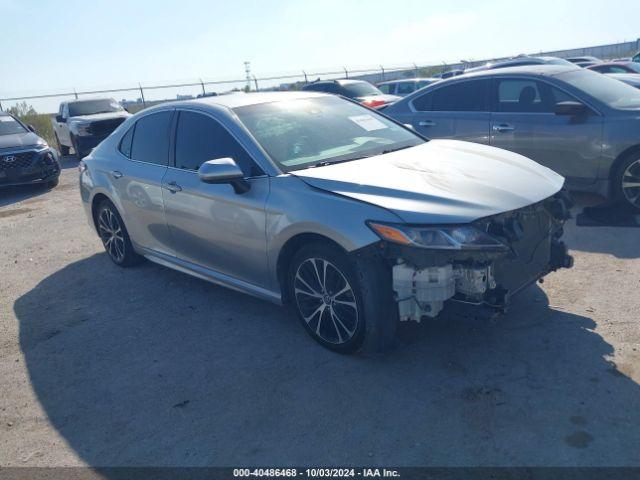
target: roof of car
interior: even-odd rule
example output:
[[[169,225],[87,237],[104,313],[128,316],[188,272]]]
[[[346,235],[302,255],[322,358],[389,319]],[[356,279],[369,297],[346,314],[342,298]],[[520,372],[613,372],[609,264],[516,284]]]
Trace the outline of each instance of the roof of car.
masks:
[[[532,65],[508,67],[497,69],[489,69],[472,72],[457,76],[446,80],[447,82],[465,78],[487,76],[521,75],[525,75],[529,74],[552,76],[566,72],[582,70],[580,67],[571,65],[541,64],[539,65]]]
[[[158,108],[169,105],[174,106],[180,105],[184,106],[193,105],[200,105],[209,106],[213,105],[234,108],[251,105],[306,98],[321,97],[330,96],[321,92],[299,91],[296,92],[262,92],[226,94],[222,95],[185,100],[157,105]]]
[[[376,85],[381,85],[394,83],[407,82],[429,81],[438,81],[441,79],[438,79],[430,77],[415,77],[413,78],[405,78],[386,81],[377,83]]]

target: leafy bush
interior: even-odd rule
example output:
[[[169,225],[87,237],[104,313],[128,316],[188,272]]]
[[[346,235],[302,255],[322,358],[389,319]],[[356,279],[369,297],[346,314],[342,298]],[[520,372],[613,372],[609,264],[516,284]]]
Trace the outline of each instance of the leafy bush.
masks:
[[[30,105],[23,101],[8,109],[8,112],[20,119],[24,124],[33,126],[37,134],[49,143],[50,146],[57,148],[51,120],[52,118],[52,114],[40,114]]]

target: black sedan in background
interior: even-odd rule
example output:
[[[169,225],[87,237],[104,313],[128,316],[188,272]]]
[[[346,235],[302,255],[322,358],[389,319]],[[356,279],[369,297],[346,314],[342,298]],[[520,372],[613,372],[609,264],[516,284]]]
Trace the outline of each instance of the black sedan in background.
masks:
[[[61,170],[56,154],[42,138],[37,135],[32,127],[26,125],[10,114],[0,111],[0,187],[16,185],[33,184],[45,184],[52,189],[57,185]]]
[[[355,100],[360,103],[368,107],[377,109],[400,100],[402,97],[394,95],[385,94],[379,89],[368,82],[359,80],[340,79],[342,80],[335,80],[317,81],[303,86],[302,90],[307,91],[324,92],[338,95]]]

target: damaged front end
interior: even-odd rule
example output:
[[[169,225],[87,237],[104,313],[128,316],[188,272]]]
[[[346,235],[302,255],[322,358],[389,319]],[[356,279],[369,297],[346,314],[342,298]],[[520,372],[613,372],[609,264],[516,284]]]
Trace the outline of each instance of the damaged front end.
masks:
[[[560,239],[563,233],[563,224],[570,216],[571,199],[562,191],[556,195],[526,207],[480,219],[466,225],[423,226],[368,222],[370,226],[383,240],[376,251],[389,261],[392,271],[392,286],[398,306],[400,321],[419,321],[423,316],[434,317],[440,313],[446,302],[488,307],[497,313],[506,311],[510,298],[520,290],[559,268],[571,268],[574,259],[567,253],[567,247]]]

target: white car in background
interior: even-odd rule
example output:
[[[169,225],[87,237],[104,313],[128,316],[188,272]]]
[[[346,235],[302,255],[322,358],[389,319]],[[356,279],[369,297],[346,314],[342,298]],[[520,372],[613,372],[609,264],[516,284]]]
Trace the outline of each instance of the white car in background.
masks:
[[[395,95],[403,97],[413,92],[440,80],[439,78],[411,78],[409,79],[405,79],[382,82],[376,85],[383,93],[388,94]]]

